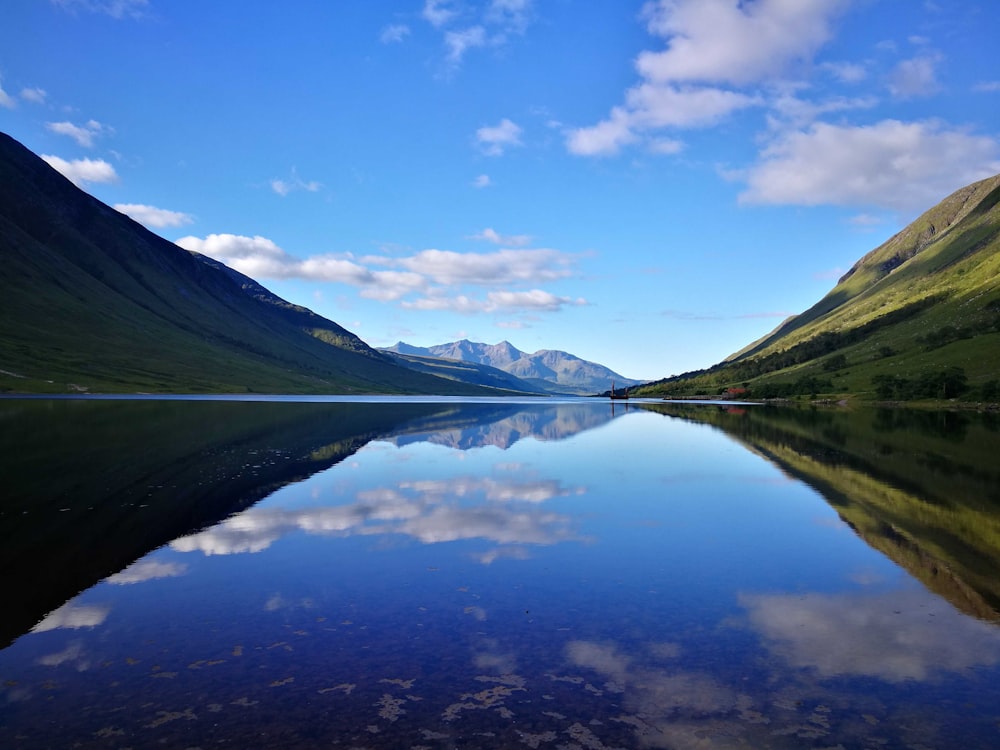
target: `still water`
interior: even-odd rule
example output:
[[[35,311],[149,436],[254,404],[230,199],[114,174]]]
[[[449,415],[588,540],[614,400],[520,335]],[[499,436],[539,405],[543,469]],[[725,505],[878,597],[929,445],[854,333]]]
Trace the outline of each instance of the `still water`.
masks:
[[[5,593],[0,638],[0,747],[569,748],[993,748],[1000,740],[1000,436],[996,420],[972,415],[800,410],[729,405],[613,404],[602,401],[446,401],[312,402],[1,400],[0,405],[0,583]]]

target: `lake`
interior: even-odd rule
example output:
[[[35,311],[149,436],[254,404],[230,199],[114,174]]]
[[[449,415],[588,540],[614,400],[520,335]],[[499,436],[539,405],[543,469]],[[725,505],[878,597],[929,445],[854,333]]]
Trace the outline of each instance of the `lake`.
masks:
[[[318,399],[4,399],[0,401],[0,574],[6,597],[0,629],[0,747],[569,748],[994,748],[1000,741],[1000,426],[996,415],[588,400]]]

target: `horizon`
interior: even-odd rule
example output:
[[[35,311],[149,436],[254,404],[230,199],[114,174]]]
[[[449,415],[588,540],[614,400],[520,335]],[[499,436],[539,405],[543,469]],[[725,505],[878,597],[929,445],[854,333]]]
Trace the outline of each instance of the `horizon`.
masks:
[[[291,302],[303,305],[352,331],[373,347],[503,341],[528,354],[543,349],[569,352],[634,380],[654,380],[716,364],[817,302],[855,262],[956,189],[1000,172],[1000,137],[995,118],[1000,90],[1000,65],[991,43],[1000,9],[970,0],[939,6],[933,2],[822,0],[788,6],[775,0],[665,0],[607,4],[536,0],[411,0],[372,4],[303,3],[292,12],[266,3],[168,4],[158,0],[52,0],[14,3],[0,36],[0,127],[85,190],[176,244],[222,261]]]

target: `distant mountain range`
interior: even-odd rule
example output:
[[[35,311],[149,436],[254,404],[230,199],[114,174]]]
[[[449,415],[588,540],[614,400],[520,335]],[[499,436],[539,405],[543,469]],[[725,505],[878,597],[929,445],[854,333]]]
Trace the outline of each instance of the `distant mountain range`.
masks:
[[[591,395],[609,390],[613,383],[618,389],[636,385],[642,382],[624,377],[605,366],[585,360],[564,351],[540,350],[530,354],[521,351],[506,341],[491,345],[463,340],[427,347],[413,346],[401,341],[391,347],[379,350],[409,358],[419,358],[430,367],[434,360],[456,361],[486,366],[512,375],[537,390],[553,394],[576,395]]]
[[[502,391],[414,370],[373,349],[349,331],[307,309],[281,299],[251,279],[207,257],[187,252],[84,192],[15,140],[0,132],[0,391],[41,392],[417,393],[495,395]]]
[[[960,398],[1000,402],[1000,179],[999,175],[961,188],[859,260],[819,302],[715,366],[651,383],[638,390],[638,394],[678,396],[727,393],[752,397],[849,394],[884,400]]]

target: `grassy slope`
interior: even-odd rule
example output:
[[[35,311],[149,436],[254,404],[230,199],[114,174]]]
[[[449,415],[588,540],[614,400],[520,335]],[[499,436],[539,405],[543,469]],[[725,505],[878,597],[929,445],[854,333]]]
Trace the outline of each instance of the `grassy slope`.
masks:
[[[972,385],[1000,378],[1000,332],[991,329],[997,319],[1000,296],[1000,175],[959,190],[857,263],[824,298],[807,311],[783,323],[776,330],[708,371],[688,380],[689,385],[713,393],[726,386],[769,381],[789,381],[806,375],[832,380],[829,393],[869,393],[873,375],[892,374],[910,378],[949,366],[963,367]],[[879,321],[880,317],[927,299],[937,300],[919,313],[866,334],[863,339],[811,360],[749,379],[739,366],[788,349],[828,332],[840,333]],[[971,327],[978,335],[930,350],[917,338],[947,326]],[[822,367],[825,361],[838,353],[846,356],[846,365],[829,372]],[[670,389],[663,380],[646,393],[662,393]]]
[[[170,243],[76,188],[16,141],[0,134],[0,300],[0,390],[60,392],[84,389],[89,391],[359,393],[369,392],[484,393],[480,388],[411,371],[397,366],[334,323],[284,302],[257,285],[257,290],[245,289],[238,279]]]

